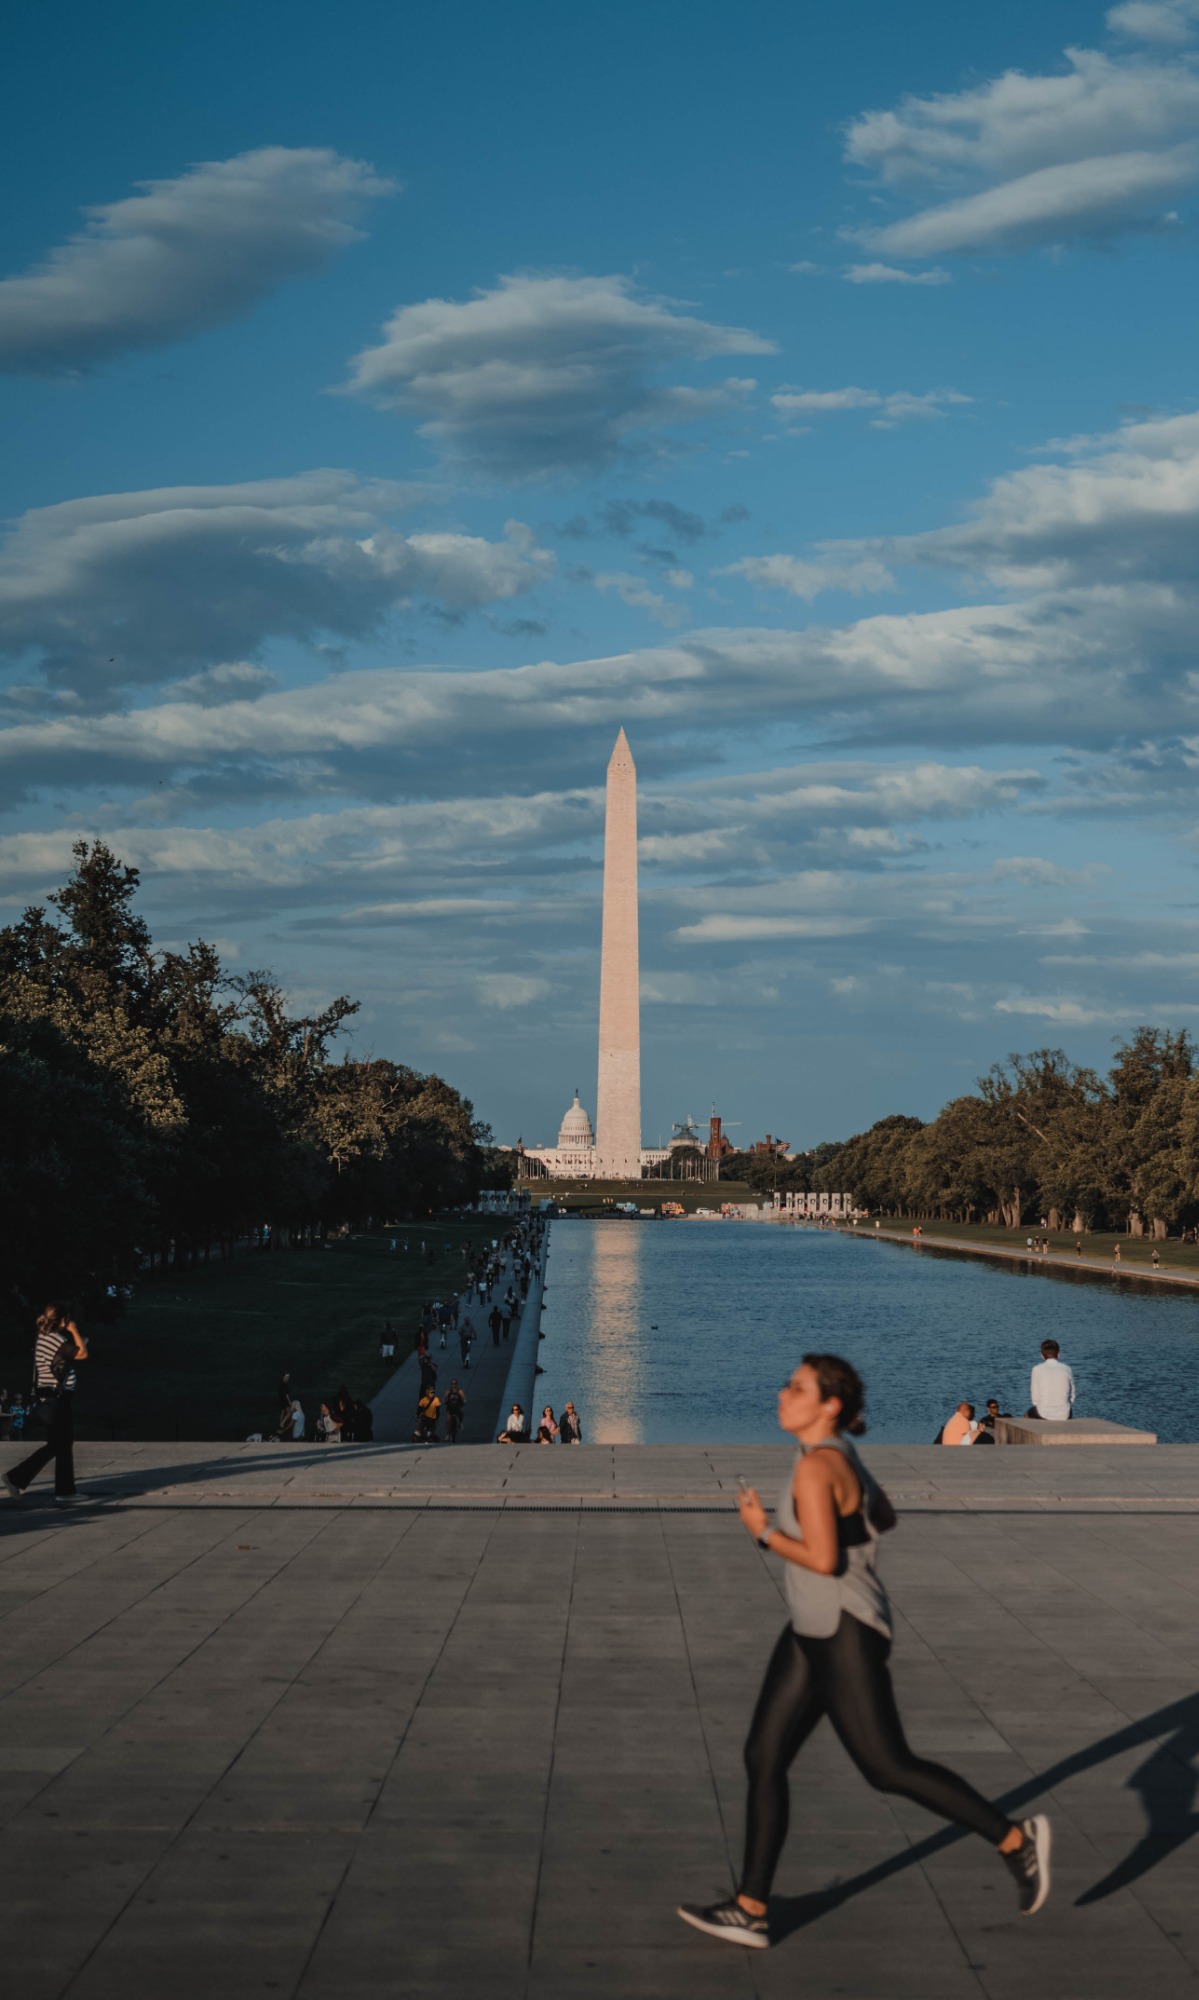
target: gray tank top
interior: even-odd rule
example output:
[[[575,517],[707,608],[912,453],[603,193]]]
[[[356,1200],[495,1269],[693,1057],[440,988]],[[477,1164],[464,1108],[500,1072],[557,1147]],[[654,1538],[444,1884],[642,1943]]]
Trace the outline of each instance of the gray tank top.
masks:
[[[817,1638],[832,1637],[845,1613],[890,1638],[893,1630],[887,1593],[875,1569],[879,1536],[868,1518],[877,1485],[861,1461],[850,1439],[838,1433],[815,1447],[800,1447],[796,1463],[810,1450],[835,1449],[842,1453],[859,1479],[863,1502],[860,1512],[838,1519],[839,1565],[835,1575],[822,1575],[790,1562],[783,1561],[783,1587],[793,1629],[800,1635]],[[775,1516],[775,1528],[798,1541],[803,1539],[795,1509],[792,1489],[794,1466],[779,1494]]]

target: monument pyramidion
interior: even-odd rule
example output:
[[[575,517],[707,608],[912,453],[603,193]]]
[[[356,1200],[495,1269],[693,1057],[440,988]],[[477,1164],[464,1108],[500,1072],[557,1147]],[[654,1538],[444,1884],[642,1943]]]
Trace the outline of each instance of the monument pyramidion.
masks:
[[[595,1175],[598,1179],[637,1180],[641,1172],[641,1119],[636,791],[636,767],[622,726],[607,769],[600,995]]]

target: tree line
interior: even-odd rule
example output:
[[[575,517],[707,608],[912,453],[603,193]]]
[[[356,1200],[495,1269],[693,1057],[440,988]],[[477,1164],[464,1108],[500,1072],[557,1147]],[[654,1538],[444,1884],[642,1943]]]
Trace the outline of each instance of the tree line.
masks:
[[[359,1004],[344,995],[312,1014],[296,1014],[270,972],[231,975],[212,946],[200,941],[179,950],[157,948],[134,906],[139,877],[102,843],[75,845],[75,870],[64,887],[0,932],[0,1198],[4,1220],[4,1289],[10,1304],[26,1306],[46,1294],[117,1286],[147,1263],[181,1266],[248,1242],[303,1242],[369,1219],[417,1215],[472,1199],[490,1177],[490,1135],[468,1101],[443,1080],[384,1058],[337,1055],[336,1044]]]
[[[789,1160],[739,1154],[721,1164],[722,1178],[745,1180],[760,1191],[850,1192],[861,1207],[904,1218],[984,1222],[1016,1228],[1044,1217],[1051,1229],[1110,1229],[1161,1237],[1199,1225],[1199,1066],[1188,1033],[1145,1026],[1120,1045],[1107,1075],[1075,1064],[1058,1048],[1011,1056],[979,1079],[977,1092],[953,1099],[932,1122],[892,1114],[844,1142],[825,1144]]]

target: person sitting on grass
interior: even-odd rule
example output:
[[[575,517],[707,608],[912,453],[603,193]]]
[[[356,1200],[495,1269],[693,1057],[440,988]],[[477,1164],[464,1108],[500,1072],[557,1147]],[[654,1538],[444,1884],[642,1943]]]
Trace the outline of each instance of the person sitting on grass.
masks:
[[[529,1440],[528,1420],[519,1403],[514,1403],[505,1428],[498,1436],[497,1442],[521,1444]]]

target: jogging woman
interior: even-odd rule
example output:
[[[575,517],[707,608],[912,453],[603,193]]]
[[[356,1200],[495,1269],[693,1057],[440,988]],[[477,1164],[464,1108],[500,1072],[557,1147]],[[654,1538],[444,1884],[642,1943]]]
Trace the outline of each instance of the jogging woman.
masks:
[[[761,1547],[781,1559],[790,1621],[775,1647],[757,1703],[744,1753],[749,1782],[744,1865],[738,1894],[711,1906],[681,1905],[678,1914],[698,1930],[754,1949],[769,1946],[767,1903],[789,1820],[788,1768],[819,1720],[827,1714],[845,1748],[872,1787],[912,1798],[931,1812],[979,1834],[997,1848],[1016,1880],[1022,1913],[1038,1911],[1049,1893],[1050,1826],[1042,1815],[1016,1825],[951,1770],[914,1755],[905,1740],[887,1664],[892,1630],[888,1599],[875,1568],[878,1537],[897,1523],[891,1505],[859,1459],[848,1433],[862,1433],[863,1382],[851,1365],[833,1355],[808,1354],[779,1394],[779,1425],[797,1440],[800,1455],[779,1496],[773,1529],[754,1490],[745,1488],[739,1502],[742,1522]]]

